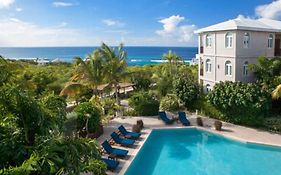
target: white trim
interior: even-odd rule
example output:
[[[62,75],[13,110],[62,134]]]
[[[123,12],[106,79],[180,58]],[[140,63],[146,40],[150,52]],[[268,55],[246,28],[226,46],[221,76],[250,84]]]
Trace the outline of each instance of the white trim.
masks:
[[[207,33],[205,39],[205,44],[206,48],[211,48],[212,46],[212,37],[210,33]]]
[[[211,73],[212,71],[212,63],[211,59],[207,58],[205,62],[205,72],[207,73]]]
[[[225,75],[227,75],[225,76],[232,77],[233,73],[233,66],[231,61],[227,60],[227,62],[226,60],[224,65]]]
[[[225,43],[223,44],[225,44],[225,48],[229,49],[232,48],[233,48],[234,38],[233,32],[228,32],[225,34],[225,38],[224,39]]]
[[[271,33],[269,33],[267,39],[267,48],[269,49],[273,49],[274,47],[274,35]],[[271,40],[271,44],[269,41]],[[272,35],[272,38],[271,37]],[[269,46],[270,46],[270,47],[269,48]],[[271,38],[271,39],[270,39],[270,38]]]
[[[249,32],[245,32],[243,36],[243,48],[245,49],[249,49],[250,47],[250,33]],[[247,40],[246,38],[247,36]]]

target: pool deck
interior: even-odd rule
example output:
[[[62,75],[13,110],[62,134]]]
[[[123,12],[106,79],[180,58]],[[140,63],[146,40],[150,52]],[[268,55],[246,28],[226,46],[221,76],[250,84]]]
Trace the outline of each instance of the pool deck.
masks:
[[[133,124],[135,124],[137,120],[141,119],[144,123],[144,129],[142,130],[142,134],[141,139],[136,142],[134,147],[128,148],[121,147],[115,144],[114,147],[118,147],[129,150],[128,156],[124,159],[117,159],[120,163],[117,169],[113,172],[107,170],[107,174],[112,175],[120,174],[120,175],[124,174],[127,169],[142,146],[150,133],[153,129],[188,128],[183,126],[179,123],[175,123],[171,125],[165,125],[161,120],[160,121],[157,116],[154,117],[136,117],[116,118],[112,120],[106,125],[104,127],[104,133],[99,139],[98,137],[98,142],[101,143],[106,139],[110,139],[110,135],[113,131],[117,131],[117,127],[121,124],[125,126],[129,130],[131,130]],[[196,126],[196,119],[198,115],[193,114],[188,116],[189,119],[193,128],[199,128],[211,132],[219,134],[228,138],[231,138],[242,142],[249,143],[255,143],[268,145],[275,146],[281,146],[281,135],[255,129],[245,127],[223,122],[223,131],[216,131],[213,126],[214,119],[212,119],[200,116],[203,119],[204,127],[200,127]]]

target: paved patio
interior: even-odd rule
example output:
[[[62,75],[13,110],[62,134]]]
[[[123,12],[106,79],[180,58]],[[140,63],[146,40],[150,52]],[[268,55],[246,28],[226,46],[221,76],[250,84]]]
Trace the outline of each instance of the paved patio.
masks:
[[[177,123],[167,126],[161,120],[159,120],[157,116],[154,117],[136,117],[116,118],[111,121],[106,125],[104,127],[104,133],[99,139],[98,137],[98,142],[102,143],[106,139],[110,139],[110,135],[113,131],[117,131],[117,127],[122,124],[129,130],[131,130],[133,124],[135,124],[137,120],[142,119],[145,127],[142,131],[142,138],[135,143],[136,146],[131,148],[124,148],[130,151],[128,155],[125,159],[118,159],[120,163],[118,169],[113,172],[110,171],[106,172],[110,175],[117,174],[124,174],[126,170],[129,166],[135,156],[145,141],[150,132],[154,129],[161,128],[180,128],[184,127],[181,124]],[[223,131],[216,131],[213,126],[214,120],[206,117],[202,117],[203,119],[204,127],[200,127],[200,128],[210,132],[218,133],[224,136],[244,142],[257,143],[275,146],[281,146],[281,135],[267,132],[255,129],[240,126],[227,123],[223,123]],[[191,121],[192,127],[196,127],[196,121],[197,115],[193,114],[188,116],[190,121]],[[119,147],[118,145],[114,145],[114,147]]]

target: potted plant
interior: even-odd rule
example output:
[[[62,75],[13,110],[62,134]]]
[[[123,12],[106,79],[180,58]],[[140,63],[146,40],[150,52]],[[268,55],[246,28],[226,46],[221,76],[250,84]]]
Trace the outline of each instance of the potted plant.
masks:
[[[144,124],[142,120],[137,120],[137,126],[138,124],[140,128],[143,129],[144,128]]]
[[[214,122],[214,126],[216,130],[221,131],[222,129],[222,122],[217,120]]]
[[[140,133],[141,131],[141,126],[137,124],[134,124],[132,127],[132,131],[135,132]]]
[[[197,120],[197,125],[199,126],[203,126],[203,121],[201,117],[197,117],[196,122]]]

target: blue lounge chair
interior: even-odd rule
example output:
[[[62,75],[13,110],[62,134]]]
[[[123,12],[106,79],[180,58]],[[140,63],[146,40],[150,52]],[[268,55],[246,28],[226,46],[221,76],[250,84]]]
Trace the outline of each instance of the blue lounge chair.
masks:
[[[179,121],[185,126],[190,126],[190,121],[187,119],[186,114],[185,112],[178,112],[179,117]]]
[[[135,141],[130,139],[126,139],[120,138],[116,132],[113,132],[111,135],[111,136],[115,143],[119,144],[123,146],[129,146],[133,145]]]
[[[100,159],[107,165],[107,169],[112,170],[112,171],[116,169],[118,167],[119,163],[117,160],[114,160],[103,158]]]
[[[119,148],[114,148],[109,144],[107,140],[105,140],[102,144],[102,146],[107,153],[107,154],[112,155],[116,155],[118,157],[124,157],[128,154],[128,150],[118,149]]]
[[[159,113],[160,119],[164,122],[166,123],[164,124],[171,124],[176,120],[174,119],[167,118],[169,117],[167,115],[166,112],[162,111],[160,112]]]
[[[127,131],[126,128],[122,125],[121,124],[118,128],[119,132],[126,138],[137,139],[142,135],[140,133],[132,132]]]

